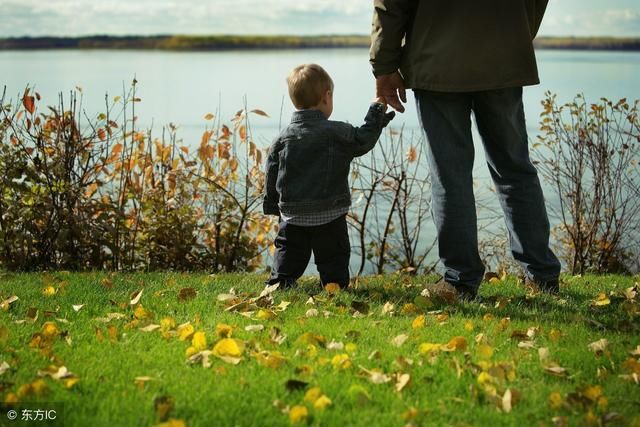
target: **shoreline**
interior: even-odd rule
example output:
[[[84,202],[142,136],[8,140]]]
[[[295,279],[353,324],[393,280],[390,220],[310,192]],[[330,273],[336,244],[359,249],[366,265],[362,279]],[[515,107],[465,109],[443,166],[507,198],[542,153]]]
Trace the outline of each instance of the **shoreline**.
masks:
[[[341,48],[369,48],[369,36],[359,35],[299,36],[192,36],[158,35],[156,36],[98,36],[76,37],[32,37],[0,38],[0,51],[10,50],[14,51],[43,50],[155,50],[197,52],[216,51],[314,49]],[[545,50],[587,50],[610,51],[640,51],[640,38],[590,37],[539,37],[534,42],[535,48]]]

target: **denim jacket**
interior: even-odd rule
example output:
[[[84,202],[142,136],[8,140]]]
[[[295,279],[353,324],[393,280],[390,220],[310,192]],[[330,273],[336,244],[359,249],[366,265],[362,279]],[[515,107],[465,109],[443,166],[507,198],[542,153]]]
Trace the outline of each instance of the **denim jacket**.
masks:
[[[308,109],[294,112],[291,122],[274,141],[270,148],[266,163],[265,190],[263,205],[263,213],[278,215],[282,213],[292,215],[320,212],[326,210],[350,206],[351,200],[348,180],[351,160],[355,157],[364,155],[374,147],[383,129],[394,116],[393,112],[385,114],[384,104],[373,103],[369,108],[364,125],[355,127],[347,123],[327,120],[319,110]]]

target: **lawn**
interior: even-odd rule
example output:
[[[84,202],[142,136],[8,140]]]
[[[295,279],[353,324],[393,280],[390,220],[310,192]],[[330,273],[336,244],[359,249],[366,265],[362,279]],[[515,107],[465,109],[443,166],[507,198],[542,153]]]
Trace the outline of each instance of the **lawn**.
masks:
[[[0,397],[5,403],[0,415],[0,425],[13,425],[5,419],[9,405],[64,405],[64,425],[119,426],[179,425],[197,426],[300,425],[371,426],[431,425],[640,425],[640,278],[611,276],[564,277],[559,297],[528,294],[514,277],[494,278],[481,286],[481,300],[439,308],[420,293],[429,278],[392,275],[362,279],[355,288],[340,292],[332,287],[323,290],[313,278],[305,279],[296,290],[276,290],[260,298],[263,276],[160,273],[123,274],[58,272],[38,274],[0,273]]]

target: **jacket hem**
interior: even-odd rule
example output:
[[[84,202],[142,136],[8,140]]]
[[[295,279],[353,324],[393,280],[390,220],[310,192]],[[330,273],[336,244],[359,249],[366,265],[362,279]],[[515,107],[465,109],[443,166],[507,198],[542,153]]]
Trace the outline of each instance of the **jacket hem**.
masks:
[[[343,195],[327,200],[307,202],[282,202],[278,203],[279,212],[285,215],[293,216],[294,215],[322,212],[328,209],[345,208],[349,208],[351,205],[351,200],[350,193],[346,195]]]
[[[536,85],[540,83],[539,78],[532,78],[528,79],[523,79],[491,84],[487,84],[463,86],[453,85],[452,86],[437,84],[431,84],[411,82],[407,82],[407,88],[414,90],[423,90],[437,92],[452,92],[456,93],[475,92],[511,88]]]

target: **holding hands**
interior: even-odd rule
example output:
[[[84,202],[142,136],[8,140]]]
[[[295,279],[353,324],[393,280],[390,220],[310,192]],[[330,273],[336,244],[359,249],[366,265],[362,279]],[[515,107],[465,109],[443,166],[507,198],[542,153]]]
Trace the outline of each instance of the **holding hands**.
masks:
[[[404,80],[400,73],[397,71],[391,74],[381,75],[376,78],[376,102],[379,102],[378,99],[383,99],[385,104],[387,104],[397,111],[402,113],[406,110],[402,104],[407,102]]]
[[[374,98],[374,103],[377,103],[383,105],[385,114],[384,115],[384,126],[386,126],[395,116],[395,111],[387,112],[388,108],[388,105],[384,97],[377,96],[375,100]]]

